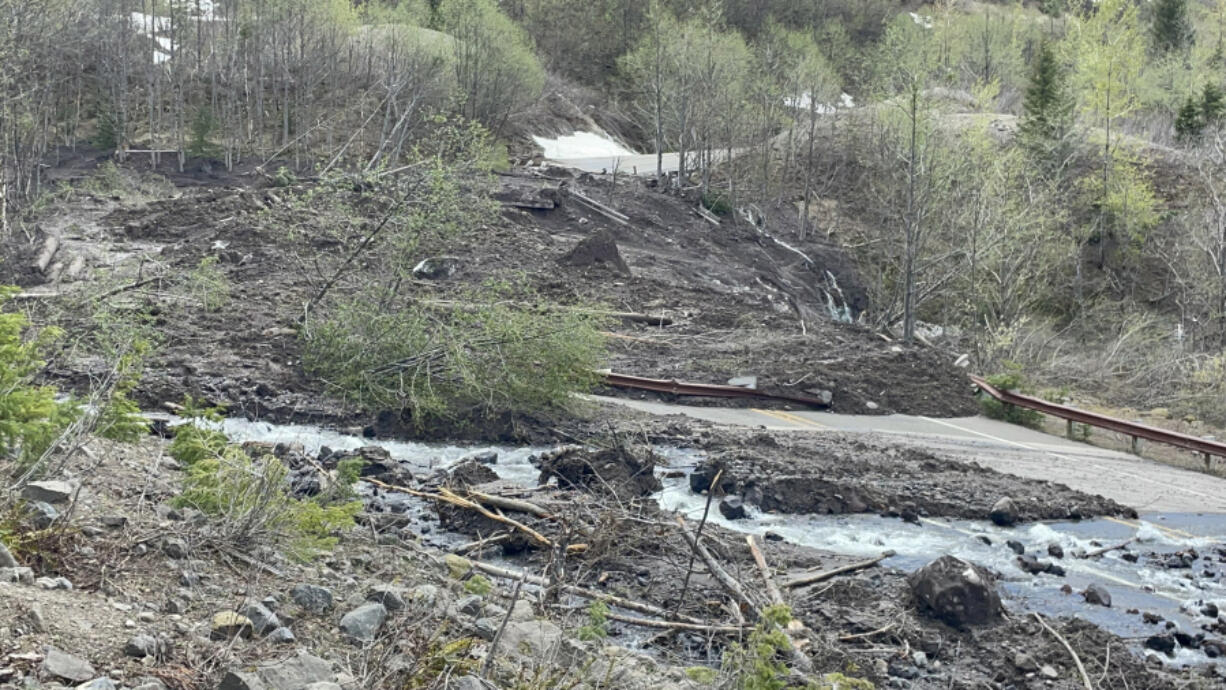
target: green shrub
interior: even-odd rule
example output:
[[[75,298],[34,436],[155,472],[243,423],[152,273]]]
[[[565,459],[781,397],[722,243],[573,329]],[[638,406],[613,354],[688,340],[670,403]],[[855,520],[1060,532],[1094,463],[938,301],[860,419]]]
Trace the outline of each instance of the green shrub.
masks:
[[[464,589],[471,594],[483,596],[489,595],[492,590],[492,584],[489,579],[481,575],[477,574],[464,581]]]
[[[27,337],[28,322],[24,314],[0,312],[0,460],[16,461],[18,471],[23,471],[39,460],[64,429],[81,415],[81,407],[75,399],[58,402],[55,387],[36,385],[35,379],[45,366],[43,355],[49,344],[61,335],[61,330],[52,328],[44,329],[32,337]],[[18,292],[17,288],[0,286],[0,309]]]
[[[982,411],[987,417],[1032,428],[1041,428],[1043,420],[1043,415],[1036,411],[1003,403],[981,392],[979,399]],[[1023,377],[1020,371],[1020,367],[1006,363],[1010,371],[986,377],[987,382],[999,390],[1005,391],[1028,392],[1023,383]]]
[[[204,424],[218,424],[222,419],[220,408],[202,408],[199,402],[189,397],[185,402],[181,416],[187,419],[188,423],[176,427],[174,438],[169,449],[170,455],[179,462],[189,466],[207,458],[218,457],[223,453],[229,441],[225,434]]]
[[[580,640],[587,641],[599,641],[605,639],[608,635],[608,607],[604,602],[596,600],[589,605],[587,613],[588,617],[587,623],[579,628],[577,633]]]
[[[724,674],[734,679],[733,687],[739,690],[783,690],[789,686],[788,680],[789,670],[779,656],[791,646],[783,629],[791,620],[790,608],[778,605],[763,610],[763,619],[751,633],[744,644],[735,644],[725,653],[723,663]]]
[[[733,211],[730,199],[721,191],[710,190],[702,196],[702,206],[714,214],[722,217],[727,216]]]
[[[193,157],[208,157],[216,155],[217,147],[209,141],[217,129],[218,123],[210,107],[202,106],[197,110],[192,122],[190,130],[191,135],[187,149],[188,154]]]
[[[284,544],[292,558],[305,560],[335,548],[338,532],[351,528],[361,507],[361,501],[337,502],[323,497],[307,500],[298,500],[288,494],[288,468],[278,459],[268,455],[254,459],[237,446],[222,442],[218,448],[219,432],[202,428],[194,421],[179,428],[175,440],[186,439],[180,447],[191,450],[176,456],[189,464],[182,491],[172,502],[176,506],[194,508],[216,519],[209,529],[212,538],[231,546],[245,548],[261,543]]]
[[[143,340],[133,342],[128,350],[120,356],[115,369],[115,382],[107,402],[100,409],[97,424],[97,433],[104,438],[133,444],[149,433],[150,423],[141,413],[139,406],[129,396],[141,380],[143,359],[150,349],[148,342]]]
[[[201,259],[197,267],[188,274],[184,282],[184,287],[188,295],[200,303],[206,311],[212,312],[219,311],[229,302],[231,294],[231,284],[225,272],[218,265],[218,258],[214,256],[209,256]]]

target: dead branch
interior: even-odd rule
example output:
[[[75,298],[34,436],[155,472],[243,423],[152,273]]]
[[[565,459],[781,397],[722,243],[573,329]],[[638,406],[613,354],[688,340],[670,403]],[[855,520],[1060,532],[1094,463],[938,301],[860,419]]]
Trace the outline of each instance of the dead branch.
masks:
[[[470,489],[467,493],[468,497],[481,503],[501,509],[530,514],[539,517],[553,520],[556,517],[543,508],[529,502],[480,492]]]
[[[713,478],[708,488],[706,501],[703,514],[698,526],[696,534],[696,539],[700,537],[708,518],[714,495],[715,488],[718,483],[724,469],[720,469]],[[692,548],[683,583],[674,610],[679,611],[683,603],[688,590],[688,586],[692,573],[697,550]]]
[[[511,535],[508,533],[503,533],[464,544],[453,550],[453,553],[460,555],[489,546],[500,544],[509,540]]]
[[[714,578],[739,604],[757,616],[760,616],[760,608],[754,600],[744,591],[739,582],[726,571],[695,535],[690,533],[687,525],[682,517],[678,515],[676,520],[681,529],[682,534],[693,550],[703,561]]]
[[[838,640],[842,642],[849,642],[874,636],[887,632],[895,627],[892,623],[872,631],[862,633],[839,636]]]
[[[583,588],[577,586],[564,584],[561,589],[565,593],[589,599],[598,600],[617,607],[662,618],[669,618],[669,612],[657,606]],[[543,587],[548,585],[548,580],[544,577],[529,575],[523,572],[479,561],[468,561],[471,567],[489,575],[506,579],[518,579],[523,577],[527,583]],[[682,615],[675,615],[674,617],[684,622],[701,625],[709,625],[709,623],[693,617]]]
[[[1082,678],[1086,690],[1094,690],[1092,683],[1081,660],[1068,641],[1045,621],[1041,615],[1035,612],[1034,616],[1046,630],[1059,640],[1071,656]]]
[[[673,630],[682,630],[713,633],[739,634],[745,632],[745,628],[737,626],[699,624],[687,623],[678,621],[645,619],[613,613],[605,613],[608,619],[632,625],[649,628]]]
[[[818,583],[843,574],[854,572],[874,566],[882,561],[895,555],[894,550],[887,550],[877,557],[828,570],[795,578],[784,583],[785,588],[794,588]]]
[[[441,501],[478,512],[490,519],[511,526],[526,534],[539,544],[545,547],[552,547],[552,541],[535,530],[515,520],[490,511],[476,502],[464,498],[445,488],[441,488],[438,494],[417,491],[409,488],[391,485],[369,477],[363,479],[367,482],[387,490],[396,491],[419,497]],[[567,549],[577,551],[576,547],[585,545],[575,545]]]
[[[515,588],[507,611],[491,643],[484,662],[481,669],[481,677],[488,678],[497,649],[506,627],[512,616],[521,591],[527,575],[526,570],[518,581]]]
[[[786,605],[781,592],[775,583],[763,553],[757,544],[754,535],[747,535],[746,540],[756,565],[764,581],[768,595],[774,605]],[[808,628],[800,620],[793,618],[783,631],[791,645],[793,658],[800,667],[807,672],[812,672],[812,664],[808,657],[799,651],[809,644],[807,640],[798,640],[795,636],[808,633]]]
[[[1115,550],[1123,549],[1135,540],[1132,537],[1120,543],[1100,548],[1086,553],[1081,558],[1087,559],[1096,557]]]
[[[780,605],[785,604],[783,597],[771,574],[763,553],[757,543],[754,535],[747,535],[746,540],[754,560],[764,581],[767,593],[773,604]]]

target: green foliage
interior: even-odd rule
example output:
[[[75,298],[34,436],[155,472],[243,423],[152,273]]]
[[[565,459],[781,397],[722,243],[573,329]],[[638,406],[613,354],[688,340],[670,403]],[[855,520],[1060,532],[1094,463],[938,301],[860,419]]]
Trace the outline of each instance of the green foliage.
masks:
[[[296,175],[289,169],[285,166],[280,166],[271,180],[273,186],[280,188],[290,187],[298,182]]]
[[[985,415],[990,418],[1032,428],[1040,428],[1043,420],[1043,415],[1039,412],[1003,403],[985,394],[980,394],[980,403]],[[1006,391],[1027,392],[1020,366],[1013,363],[1005,363],[1010,368],[1006,372],[985,377],[988,383],[998,390]]]
[[[724,656],[723,665],[725,674],[735,679],[733,687],[737,690],[783,690],[788,687],[788,668],[780,658],[781,653],[790,648],[790,643],[782,629],[791,619],[791,613],[787,606],[777,605],[763,610],[763,619],[751,633],[745,643],[732,645]]]
[[[238,446],[229,444],[225,436],[198,423],[215,415],[215,410],[203,411],[193,407],[193,421],[178,428],[171,454],[188,465],[182,492],[172,501],[176,506],[193,508],[217,519],[220,523],[215,530],[218,537],[239,548],[246,548],[260,542],[284,543],[290,556],[303,561],[333,549],[337,542],[336,534],[353,526],[355,517],[361,509],[361,501],[298,500],[287,494],[287,469],[281,461],[271,456],[252,458]]]
[[[208,256],[201,259],[197,267],[186,276],[184,286],[188,296],[195,300],[208,312],[215,312],[220,310],[229,302],[231,293],[231,284],[225,272],[218,264],[218,258],[214,256]]]
[[[688,679],[701,685],[710,685],[714,684],[719,674],[712,668],[696,666],[697,667],[689,667],[685,669],[685,674]]]
[[[479,574],[474,574],[473,576],[465,580],[463,586],[465,590],[471,594],[482,596],[488,596],[492,590],[492,584],[489,579]]]
[[[149,342],[142,340],[136,340],[131,344],[130,348],[120,356],[115,368],[115,383],[105,404],[101,406],[97,423],[97,433],[104,438],[129,443],[134,443],[149,433],[149,421],[144,418],[138,405],[129,397],[140,381],[143,371],[143,361],[150,349]]]
[[[715,214],[722,217],[727,216],[732,213],[732,205],[730,200],[726,194],[722,192],[714,190],[710,190],[702,196],[702,203],[703,207]]]
[[[1074,103],[1068,91],[1065,74],[1050,43],[1046,42],[1041,44],[1029,85],[1025,93],[1024,110],[1019,127],[1022,143],[1042,161],[1052,163],[1063,158],[1063,143],[1070,127]]]
[[[1187,0],[1154,0],[1153,19],[1151,33],[1155,48],[1160,53],[1171,53],[1186,48],[1193,41],[1193,31],[1188,11]]]
[[[608,607],[603,601],[595,600],[588,606],[588,621],[578,629],[578,636],[581,641],[597,641],[604,640],[608,635]]]
[[[18,470],[24,470],[39,459],[61,432],[81,414],[80,405],[74,400],[56,402],[57,391],[52,387],[36,385],[35,378],[46,364],[42,358],[46,348],[63,333],[55,328],[44,329],[32,337],[28,337],[28,321],[22,313],[7,313],[0,311],[0,461],[9,460],[16,461]],[[18,289],[0,286],[0,309],[6,306]]]
[[[211,107],[201,105],[197,110],[191,124],[190,133],[190,138],[187,149],[188,155],[195,157],[208,157],[217,155],[217,147],[210,141],[218,128],[218,124]]]
[[[175,435],[169,449],[170,455],[182,464],[190,466],[204,459],[216,457],[222,454],[229,442],[225,434],[212,427],[222,421],[222,412],[220,408],[202,408],[199,402],[189,397],[184,401],[184,409],[180,415],[189,421],[175,428]]]
[[[459,308],[399,302],[378,293],[360,296],[333,309],[327,317],[313,323],[303,339],[303,364],[308,373],[319,376],[341,393],[370,410],[409,410],[418,426],[445,419],[496,418],[505,414],[529,414],[567,405],[573,393],[587,389],[598,379],[594,373],[605,352],[598,319],[578,311],[545,312],[517,307],[512,304],[475,302]]]
[[[500,131],[510,114],[535,100],[543,88],[545,76],[524,31],[504,14],[493,0],[441,0],[437,14],[443,29],[456,39],[454,65],[462,104],[461,111],[466,118],[482,122],[494,132]]]
[[[1212,81],[1207,81],[1203,87],[1201,96],[1200,111],[1201,120],[1208,126],[1217,126],[1226,112],[1226,95],[1220,87]]]
[[[1189,95],[1184,104],[1179,111],[1174,124],[1176,138],[1183,142],[1189,142],[1199,137],[1203,130],[1204,126],[1198,106],[1193,97]]]

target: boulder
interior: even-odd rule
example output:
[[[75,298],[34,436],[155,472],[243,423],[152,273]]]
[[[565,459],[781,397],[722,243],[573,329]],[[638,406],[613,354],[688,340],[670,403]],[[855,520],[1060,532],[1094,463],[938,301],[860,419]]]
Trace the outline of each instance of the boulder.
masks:
[[[45,502],[51,504],[69,503],[76,489],[68,482],[52,480],[31,482],[22,489],[22,496],[30,502]]]
[[[0,568],[16,568],[20,567],[19,564],[2,541],[0,541]]]
[[[83,683],[89,681],[97,676],[96,669],[87,661],[50,646],[45,649],[45,656],[41,666],[44,673],[51,676],[76,683]]]
[[[998,500],[992,507],[990,511],[989,516],[993,523],[999,526],[1010,526],[1015,524],[1018,520],[1018,516],[1016,507],[1012,499],[1007,496]]]
[[[27,511],[35,528],[40,529],[45,529],[51,526],[55,520],[59,518],[59,513],[54,506],[49,503],[41,501],[35,501],[27,504]]]
[[[34,580],[33,570],[28,567],[0,567],[0,583],[17,583],[32,584]]]
[[[720,512],[726,519],[733,520],[745,519],[747,515],[743,500],[737,496],[727,496],[720,501],[719,508]]]
[[[218,686],[218,690],[302,690],[316,683],[334,683],[336,678],[328,662],[301,650],[297,655],[272,663],[259,665],[252,670],[229,671]]]
[[[238,636],[246,638],[251,636],[253,628],[252,622],[248,618],[233,611],[223,611],[216,614],[212,619],[210,637],[215,640],[228,640]]]
[[[159,642],[154,636],[143,634],[130,638],[125,645],[124,650],[125,655],[136,658],[155,657],[159,656]]]
[[[369,590],[366,595],[366,600],[380,603],[389,611],[395,611],[404,609],[406,605],[404,592],[402,588],[386,585],[377,585]]]
[[[374,640],[378,632],[387,618],[387,610],[381,603],[369,602],[358,607],[343,616],[340,622],[340,627],[343,633],[353,641],[358,642],[369,642]]]
[[[328,612],[333,606],[333,596],[331,591],[325,588],[309,584],[300,584],[291,589],[291,596],[297,605],[309,612],[316,614],[322,614]]]
[[[1059,544],[1053,543],[1048,545],[1047,550],[1050,557],[1061,559],[1064,557],[1064,550]]]
[[[472,461],[484,464],[496,464],[499,458],[499,454],[496,450],[490,449],[484,449],[482,450],[474,451],[466,454],[457,460],[457,464],[468,461]]]
[[[914,597],[921,611],[934,618],[956,627],[983,624],[999,616],[1001,609],[1001,601],[991,574],[981,566],[947,555],[928,564],[910,575],[908,579]]]
[[[1161,634],[1148,637],[1145,641],[1144,646],[1149,649],[1157,651],[1173,658],[1175,654],[1176,641],[1173,635],[1167,634]]]
[[[441,280],[452,277],[460,267],[461,261],[458,257],[448,256],[440,256],[424,259],[413,268],[414,277],[429,280]]]
[[[242,612],[247,618],[251,621],[254,633],[262,636],[282,626],[278,616],[262,603],[258,602],[248,602]]]
[[[162,550],[164,554],[173,559],[186,559],[189,554],[187,543],[183,539],[177,538],[167,538],[162,545]]]
[[[1007,547],[1019,556],[1025,554],[1025,548],[1023,544],[1016,540],[1007,540],[1006,543]]]
[[[267,635],[266,639],[275,644],[290,644],[296,641],[296,637],[290,629],[286,627],[278,627]]]
[[[1104,587],[1096,583],[1088,586],[1082,594],[1087,603],[1100,605],[1106,607],[1111,607],[1112,603],[1112,599],[1108,590]]]
[[[540,620],[509,622],[503,632],[502,647],[510,651],[530,658],[541,659],[552,658],[560,648],[564,634],[559,627],[547,621]]]

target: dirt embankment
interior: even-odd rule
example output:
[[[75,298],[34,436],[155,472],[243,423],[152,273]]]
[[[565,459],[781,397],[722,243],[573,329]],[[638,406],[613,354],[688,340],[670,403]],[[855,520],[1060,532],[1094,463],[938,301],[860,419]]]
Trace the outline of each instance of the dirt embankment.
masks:
[[[556,208],[528,209],[507,205],[500,221],[476,234],[425,242],[420,255],[456,257],[458,270],[446,279],[415,281],[414,290],[420,297],[456,298],[492,279],[516,285],[529,299],[661,316],[668,326],[611,321],[611,368],[631,374],[722,383],[733,376],[754,375],[766,391],[830,391],[835,411],[959,415],[974,411],[963,372],[951,366],[951,353],[891,344],[856,326],[832,321],[829,306],[853,316],[867,306],[854,267],[843,253],[815,234],[803,241],[796,238],[794,213],[786,208],[769,209],[756,224],[725,218],[717,227],[694,212],[695,199],[654,191],[638,180],[610,180],[562,173],[552,178],[518,175],[498,179],[503,188],[547,199]],[[191,395],[229,407],[234,413],[280,421],[318,421],[345,425],[372,421],[332,399],[326,385],[302,375],[295,328],[309,297],[325,279],[318,261],[341,254],[362,238],[334,239],[324,219],[305,212],[294,198],[308,188],[262,188],[263,177],[231,177],[214,186],[199,172],[196,187],[157,187],[141,196],[79,192],[64,195],[39,222],[89,259],[81,281],[46,285],[44,276],[14,270],[27,264],[31,247],[17,241],[7,249],[6,277],[36,291],[62,290],[70,301],[104,293],[109,305],[152,315],[160,341],[138,392],[142,404],[152,408]],[[201,309],[198,297],[175,289],[208,258],[228,285],[228,299],[214,309]],[[614,242],[625,266],[559,264],[582,240],[600,233]],[[60,364],[52,373],[62,382],[85,384],[92,372],[88,361]],[[571,189],[619,210],[630,220],[618,223],[569,196]],[[53,299],[27,301],[37,311]]]

